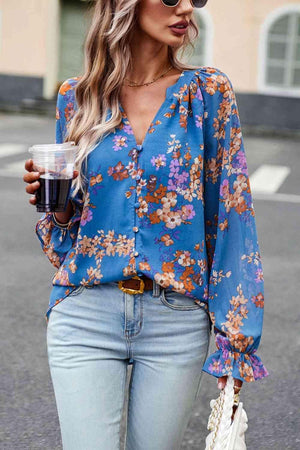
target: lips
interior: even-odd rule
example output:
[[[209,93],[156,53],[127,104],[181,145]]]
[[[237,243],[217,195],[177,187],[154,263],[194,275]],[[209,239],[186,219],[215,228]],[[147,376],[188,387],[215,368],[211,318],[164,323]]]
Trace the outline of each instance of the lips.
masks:
[[[170,27],[170,28],[175,34],[180,35],[184,35],[187,31],[188,27],[182,28]]]
[[[172,28],[178,26],[188,27],[189,23],[188,21],[182,20],[180,21],[175,23],[170,26]]]
[[[189,24],[189,22],[182,20],[168,27],[174,32],[174,33],[178,35],[182,35],[185,34],[188,28]]]

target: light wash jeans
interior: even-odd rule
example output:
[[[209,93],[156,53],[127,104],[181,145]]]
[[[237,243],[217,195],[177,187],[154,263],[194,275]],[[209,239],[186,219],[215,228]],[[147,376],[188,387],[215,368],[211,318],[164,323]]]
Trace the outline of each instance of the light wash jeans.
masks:
[[[153,290],[133,295],[122,292],[115,281],[90,288],[79,287],[71,295],[55,306],[50,314],[47,331],[48,358],[58,412],[64,450],[119,450],[120,425],[125,394],[127,364],[133,364],[128,397],[128,409],[125,450],[179,450],[194,404],[199,392],[203,365],[207,356],[211,331],[211,324],[207,311],[186,296],[154,284]]]

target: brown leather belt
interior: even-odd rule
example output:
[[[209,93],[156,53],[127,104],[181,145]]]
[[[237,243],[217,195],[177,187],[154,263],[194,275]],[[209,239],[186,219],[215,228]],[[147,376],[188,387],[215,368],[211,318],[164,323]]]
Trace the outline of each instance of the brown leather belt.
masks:
[[[144,275],[140,277],[139,276],[135,276],[130,279],[124,280],[120,280],[118,283],[118,287],[124,292],[131,294],[135,294],[142,293],[146,290],[152,290],[153,288],[153,280]]]

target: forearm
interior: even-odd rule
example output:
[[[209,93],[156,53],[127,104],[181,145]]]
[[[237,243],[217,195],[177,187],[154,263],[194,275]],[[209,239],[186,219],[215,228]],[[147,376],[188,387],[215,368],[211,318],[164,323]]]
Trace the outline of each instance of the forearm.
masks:
[[[74,213],[73,207],[71,201],[69,201],[66,210],[63,212],[55,212],[54,215],[58,222],[64,224],[68,223],[70,219]]]

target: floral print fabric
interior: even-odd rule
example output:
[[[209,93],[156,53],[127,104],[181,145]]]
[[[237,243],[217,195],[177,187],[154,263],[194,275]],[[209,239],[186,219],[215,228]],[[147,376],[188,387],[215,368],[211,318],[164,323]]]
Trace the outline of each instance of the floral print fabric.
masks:
[[[201,67],[183,71],[176,83],[166,90],[166,98],[150,125],[142,145],[137,145],[131,125],[121,104],[122,123],[89,153],[87,161],[88,190],[86,196],[73,195],[74,214],[67,226],[59,226],[51,213],[44,214],[38,222],[36,228],[43,250],[56,269],[47,317],[53,307],[80,285],[91,286],[144,274],[163,286],[195,299],[196,302],[207,302],[216,340],[217,351],[208,357],[203,367],[204,371],[216,377],[231,374],[236,378],[250,382],[268,376],[267,370],[256,353],[261,338],[264,306],[264,282],[245,152],[234,91],[228,76],[217,68]],[[78,78],[71,78],[63,83],[59,91],[57,103],[56,142],[61,143],[67,137],[69,124],[76,110],[75,88]]]

